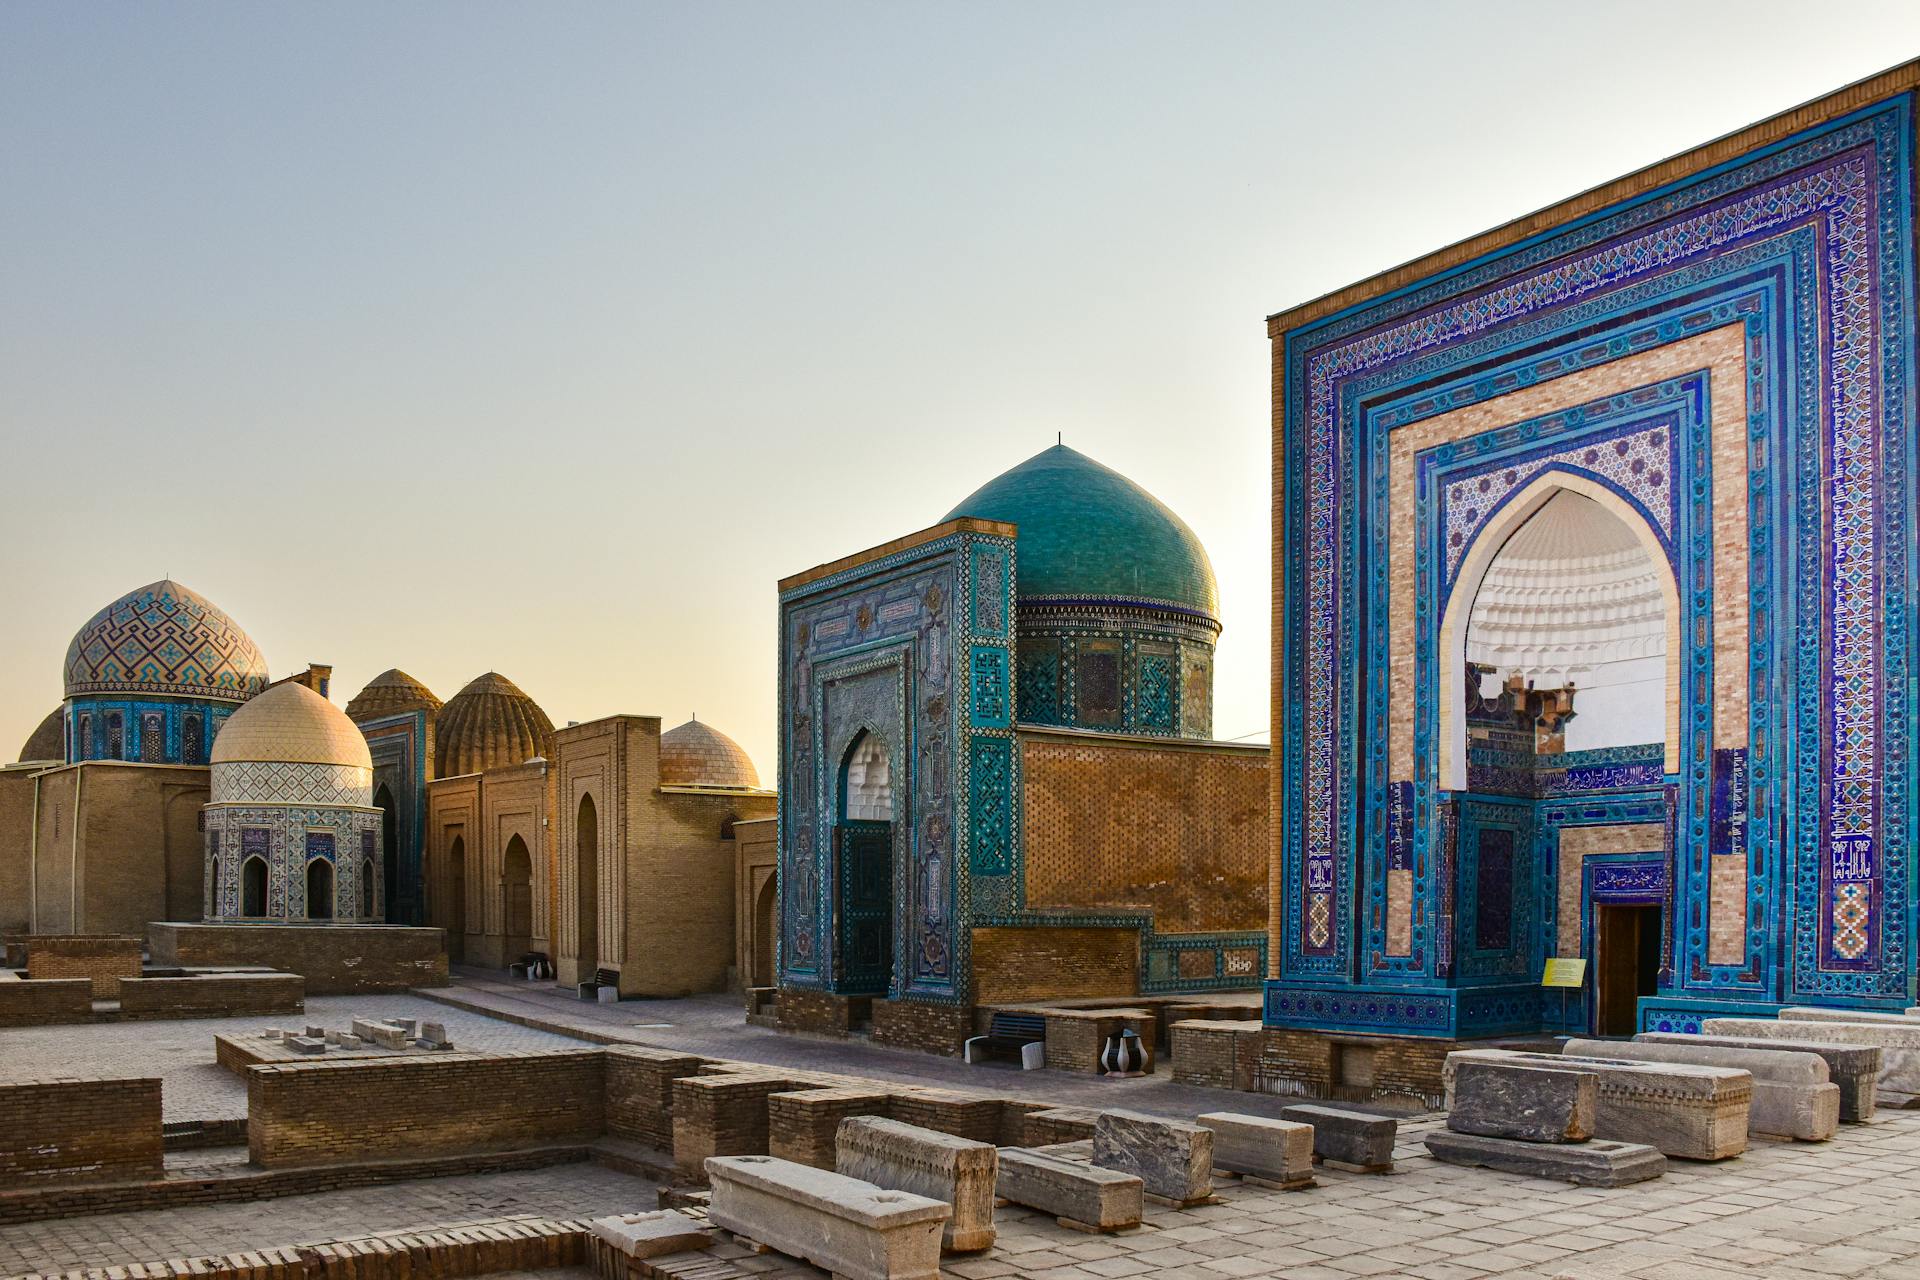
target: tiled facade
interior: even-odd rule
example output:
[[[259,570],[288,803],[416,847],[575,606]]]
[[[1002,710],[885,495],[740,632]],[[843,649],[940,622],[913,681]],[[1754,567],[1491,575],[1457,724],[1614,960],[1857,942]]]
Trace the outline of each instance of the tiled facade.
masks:
[[[1769,1009],[1784,1001],[1903,1007],[1914,998],[1909,584],[1913,509],[1914,103],[1920,72],[1912,65],[1272,320],[1275,460],[1274,909],[1268,1020],[1274,1027],[1448,1036],[1537,1030],[1560,1021],[1541,1001],[1541,961],[1590,951],[1596,903],[1658,909],[1662,932],[1657,995],[1641,1010]],[[1620,756],[1570,768],[1546,754],[1524,762],[1474,746],[1461,691],[1464,617],[1493,554],[1530,514],[1561,490],[1591,499],[1639,534],[1666,576],[1666,720]]]

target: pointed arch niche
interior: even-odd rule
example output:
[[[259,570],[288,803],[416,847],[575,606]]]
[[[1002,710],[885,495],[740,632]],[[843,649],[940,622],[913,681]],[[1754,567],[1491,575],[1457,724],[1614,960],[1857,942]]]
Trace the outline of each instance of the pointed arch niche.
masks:
[[[1679,638],[1680,601],[1668,551],[1655,530],[1634,506],[1605,485],[1577,474],[1555,470],[1537,476],[1483,526],[1466,553],[1444,611],[1435,668],[1428,677],[1440,680],[1438,787],[1461,792],[1467,789],[1465,677],[1470,634],[1478,654],[1506,672],[1536,673],[1562,683],[1570,669],[1585,670],[1593,658],[1611,653],[1623,658],[1662,655],[1659,726],[1664,746],[1664,771],[1672,775],[1680,769],[1681,649]],[[1541,554],[1557,556],[1564,569],[1557,583],[1543,581]],[[1660,616],[1658,635],[1643,634],[1653,603],[1648,594],[1657,594]],[[1522,554],[1501,559],[1512,543]],[[1528,530],[1537,515],[1546,522]]]

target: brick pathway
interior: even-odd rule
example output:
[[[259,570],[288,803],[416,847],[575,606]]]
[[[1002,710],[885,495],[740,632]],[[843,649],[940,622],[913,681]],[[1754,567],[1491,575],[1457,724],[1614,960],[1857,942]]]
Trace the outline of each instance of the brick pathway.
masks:
[[[462,1176],[261,1201],[75,1218],[0,1226],[0,1276],[94,1265],[116,1265],[282,1245],[305,1244],[379,1232],[429,1228],[522,1213],[567,1219],[654,1209],[656,1186],[647,1180],[584,1163],[519,1172]]]
[[[261,1015],[223,1019],[147,1021],[0,1029],[0,1082],[56,1076],[99,1078],[161,1076],[164,1120],[173,1121],[243,1118],[247,1108],[245,1083],[214,1063],[214,1035],[309,1023],[345,1028],[354,1017],[420,1017],[444,1022],[456,1046],[492,1049],[577,1047],[578,1041],[404,995],[311,997],[306,1001],[306,1014]]]

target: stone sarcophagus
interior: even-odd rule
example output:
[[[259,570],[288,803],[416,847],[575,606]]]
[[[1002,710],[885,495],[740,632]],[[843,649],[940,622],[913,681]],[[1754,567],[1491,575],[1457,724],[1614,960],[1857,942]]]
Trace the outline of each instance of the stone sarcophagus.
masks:
[[[999,1153],[994,1146],[880,1117],[858,1115],[841,1120],[836,1137],[836,1171],[841,1175],[948,1203],[953,1212],[942,1231],[942,1248],[951,1252],[971,1252],[989,1248],[995,1240],[994,1202]]]

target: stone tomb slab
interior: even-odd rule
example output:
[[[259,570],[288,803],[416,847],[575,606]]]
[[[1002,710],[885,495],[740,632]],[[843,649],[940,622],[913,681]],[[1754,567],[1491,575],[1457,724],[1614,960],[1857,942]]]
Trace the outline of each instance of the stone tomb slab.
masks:
[[[767,1156],[709,1156],[703,1165],[711,1190],[709,1217],[716,1226],[814,1264],[848,1280],[938,1280],[942,1227],[951,1213],[948,1204],[908,1192],[884,1189],[856,1179]]]
[[[1540,1143],[1582,1142],[1594,1137],[1599,1079],[1595,1072],[1578,1069],[1577,1064],[1558,1065],[1470,1058],[1455,1065],[1452,1080],[1452,1101],[1446,1126],[1454,1132]]]
[[[1623,1143],[1644,1143],[1671,1157],[1708,1161],[1730,1158],[1745,1150],[1753,1079],[1746,1071],[1671,1063],[1640,1062],[1614,1058],[1581,1058],[1578,1067],[1597,1074],[1595,1137]],[[1489,1049],[1450,1052],[1443,1065],[1443,1080],[1449,1097],[1459,1065],[1471,1061],[1506,1061],[1565,1067],[1569,1064],[1561,1055]]]
[[[1702,1021],[1702,1031],[1707,1034],[1783,1040],[1817,1038],[1822,1041],[1878,1047],[1882,1053],[1877,1089],[1882,1092],[1910,1097],[1920,1094],[1920,1020],[1877,1022],[1867,1021],[1791,1020],[1785,1021],[1739,1018],[1709,1018]]]
[[[1304,1104],[1282,1108],[1281,1119],[1312,1126],[1315,1159],[1350,1171],[1374,1174],[1391,1172],[1393,1168],[1393,1151],[1397,1136],[1397,1123],[1395,1119],[1319,1105]]]
[[[1753,1036],[1712,1035],[1703,1033],[1662,1032],[1642,1032],[1635,1037],[1635,1042],[1713,1044],[1729,1047],[1811,1053],[1825,1060],[1830,1080],[1840,1090],[1840,1119],[1842,1123],[1859,1123],[1872,1119],[1875,1107],[1875,1083],[1881,1069],[1882,1054],[1878,1046],[1845,1044],[1821,1040],[1811,1030],[1806,1040],[1774,1040]]]
[[[1203,1202],[1210,1198],[1214,1133],[1202,1126],[1125,1111],[1105,1111],[1098,1116],[1093,1137],[1092,1164],[1141,1177],[1147,1193],[1182,1207]]]
[[[692,1218],[673,1210],[614,1216],[593,1220],[588,1225],[591,1236],[626,1258],[645,1259],[709,1247],[713,1242],[713,1235]]]
[[[1666,1158],[1651,1146],[1600,1139],[1576,1143],[1538,1143],[1436,1129],[1425,1138],[1430,1155],[1443,1162],[1598,1187],[1620,1187],[1662,1176],[1666,1170]]]
[[[1573,1039],[1562,1045],[1563,1056],[1605,1056],[1622,1059],[1680,1063],[1745,1070],[1753,1076],[1753,1095],[1749,1110],[1749,1133],[1807,1141],[1831,1140],[1839,1125],[1840,1089],[1829,1081],[1826,1062],[1814,1054],[1700,1044],[1663,1043],[1638,1041],[1626,1043]]]
[[[1199,1115],[1196,1122],[1213,1133],[1212,1168],[1284,1190],[1293,1190],[1313,1186],[1313,1128],[1308,1124],[1234,1113],[1215,1112]]]
[[[1137,1176],[1099,1167],[1083,1161],[1069,1159],[1044,1151],[1011,1147],[1000,1149],[996,1185],[997,1194],[1005,1200],[1050,1214],[1064,1225],[1110,1233],[1139,1226],[1144,1212],[1144,1182]]]
[[[999,1152],[994,1146],[876,1116],[849,1116],[839,1123],[836,1140],[836,1170],[839,1174],[893,1190],[909,1192],[948,1204],[953,1211],[942,1232],[942,1249],[951,1252],[974,1252],[991,1247],[995,1239],[994,1204]]]

